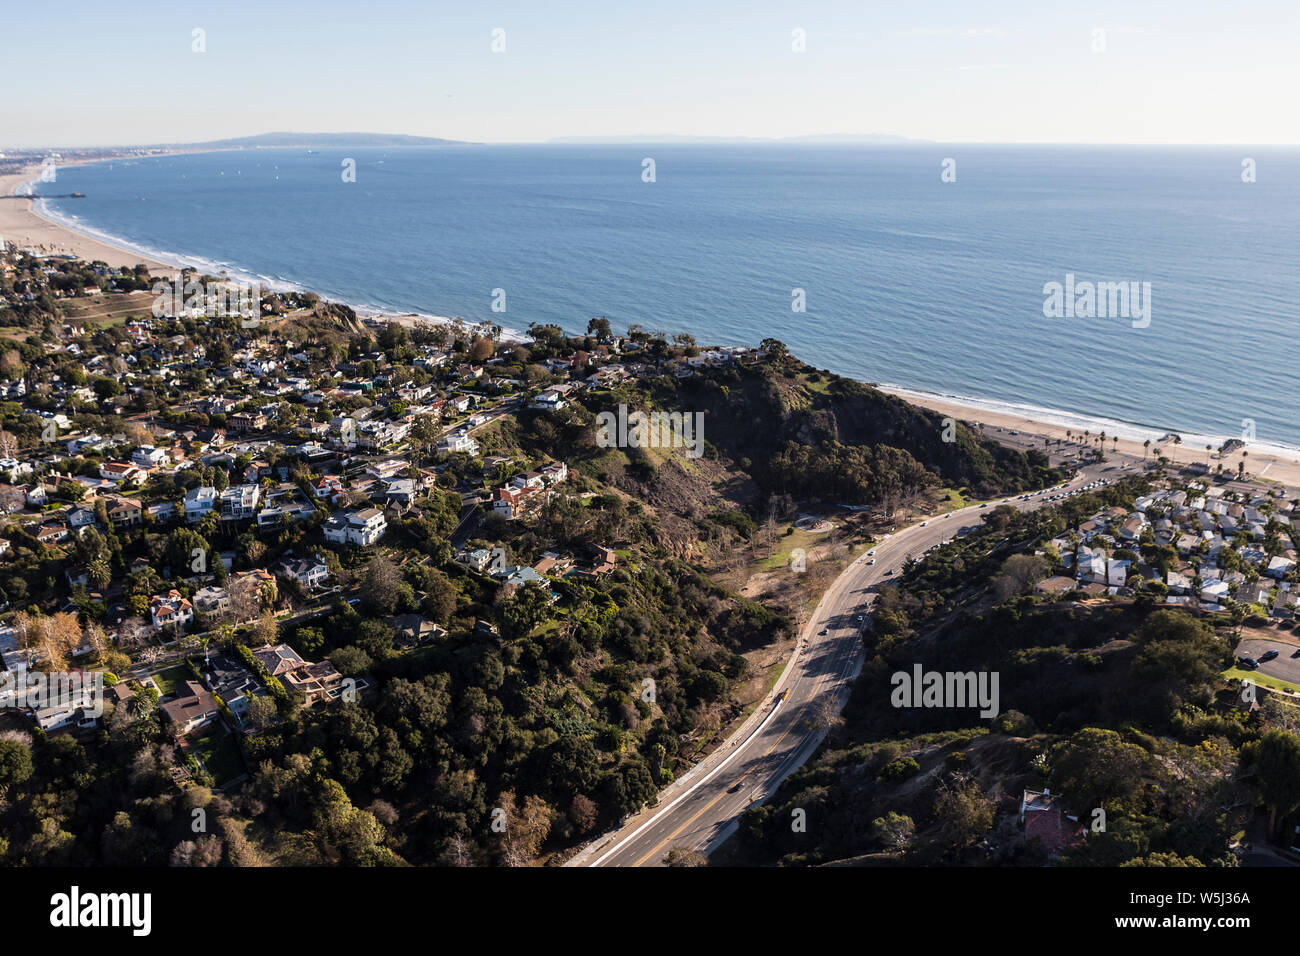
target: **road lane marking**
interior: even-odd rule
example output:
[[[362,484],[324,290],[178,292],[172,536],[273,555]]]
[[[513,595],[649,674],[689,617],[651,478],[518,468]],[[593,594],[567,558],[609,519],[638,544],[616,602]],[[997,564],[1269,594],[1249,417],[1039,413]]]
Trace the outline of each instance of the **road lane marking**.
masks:
[[[590,865],[599,866],[606,859],[618,851],[625,844],[635,839],[643,831],[697,790],[744,750],[745,746],[758,735],[779,711],[784,701],[779,699],[769,713],[742,744],[736,747],[712,770],[707,775],[653,816],[626,838],[616,844]]]

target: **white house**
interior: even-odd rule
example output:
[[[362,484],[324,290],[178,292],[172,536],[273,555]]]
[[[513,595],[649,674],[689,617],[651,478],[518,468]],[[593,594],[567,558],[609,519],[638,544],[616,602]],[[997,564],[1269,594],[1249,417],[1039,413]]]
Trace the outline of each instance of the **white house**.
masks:
[[[132,456],[132,463],[145,470],[161,467],[169,461],[169,452],[165,449],[146,445],[137,449]]]
[[[237,520],[254,517],[256,513],[261,496],[261,490],[257,485],[251,484],[232,485],[220,494],[220,511],[222,519]]]
[[[200,486],[186,492],[184,499],[184,506],[186,521],[192,523],[199,521],[214,508],[217,498],[216,488],[212,486]]]
[[[346,515],[335,515],[322,527],[325,539],[333,543],[348,543],[367,548],[380,540],[388,527],[382,512],[374,508],[366,508]]]
[[[479,450],[477,442],[463,429],[444,437],[437,449],[441,452],[446,453],[465,452],[471,455],[477,455]]]
[[[204,587],[196,591],[193,596],[193,603],[202,613],[210,613],[224,611],[230,606],[229,594],[226,588],[214,585]]]
[[[1204,583],[1200,592],[1200,596],[1202,600],[1213,603],[1219,603],[1230,594],[1230,588],[1229,584],[1223,581],[1216,581],[1212,580]]]
[[[165,595],[154,595],[150,602],[150,613],[153,625],[157,629],[174,626],[178,629],[192,621],[194,614],[193,604],[173,588]]]
[[[1093,583],[1107,583],[1107,560],[1105,552],[1099,549],[1095,550],[1091,549],[1086,546],[1080,546],[1078,553],[1077,578],[1082,582]]]
[[[1273,556],[1269,562],[1265,573],[1268,575],[1277,579],[1281,579],[1294,567],[1296,562],[1281,556]]]
[[[321,586],[327,581],[329,574],[326,564],[317,555],[309,558],[287,558],[278,565],[275,570],[284,577],[296,581],[304,587],[309,589]]]
[[[555,411],[565,407],[564,392],[554,386],[543,390],[533,399],[532,407],[549,411]]]
[[[1125,586],[1129,572],[1131,566],[1131,562],[1123,560],[1112,560],[1109,563],[1106,583],[1110,586]]]

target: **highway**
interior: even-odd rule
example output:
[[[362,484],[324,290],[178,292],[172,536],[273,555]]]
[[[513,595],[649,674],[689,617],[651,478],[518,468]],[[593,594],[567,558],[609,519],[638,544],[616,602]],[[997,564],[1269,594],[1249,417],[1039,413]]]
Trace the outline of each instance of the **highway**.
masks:
[[[828,719],[839,714],[864,661],[860,631],[874,595],[871,589],[897,575],[905,563],[956,536],[961,527],[980,525],[982,516],[1003,502],[993,501],[984,508],[974,506],[916,523],[884,538],[847,567],[825,592],[801,635],[798,646],[772,693],[725,743],[661,793],[656,805],[630,817],[621,828],[586,845],[566,866],[658,866],[673,847],[711,853],[736,829],[738,817],[749,805],[766,801],[782,781],[809,758],[825,736]],[[1108,465],[1089,465],[1062,490],[1074,490],[1104,474]],[[1046,492],[1025,501],[1013,496],[1008,503],[1020,510],[1033,510],[1048,502]],[[1103,477],[1115,481],[1122,474],[1117,468]]]

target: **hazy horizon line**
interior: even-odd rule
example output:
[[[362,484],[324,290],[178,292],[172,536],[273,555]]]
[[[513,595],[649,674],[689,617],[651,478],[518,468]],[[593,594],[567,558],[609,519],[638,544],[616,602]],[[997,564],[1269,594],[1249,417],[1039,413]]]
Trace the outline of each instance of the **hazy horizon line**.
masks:
[[[372,143],[340,141],[333,143],[240,144],[236,142],[268,134],[231,137],[221,140],[182,142],[0,144],[0,157],[7,152],[35,152],[55,150],[120,149],[180,149],[210,147],[205,150],[295,148],[299,146],[315,146],[373,148],[415,148],[435,145],[456,146],[632,145],[636,144],[659,145],[864,145],[904,147],[909,145],[944,146],[1106,147],[1230,148],[1239,147],[1298,148],[1300,142],[1189,142],[1097,140],[1092,141],[1040,140],[950,140],[909,137],[896,134],[803,134],[776,137],[762,136],[657,133],[598,135],[561,135],[544,139],[460,140],[445,136],[437,137],[415,134],[357,133],[285,133],[286,136],[354,135],[371,137],[400,136],[428,139],[430,143]]]

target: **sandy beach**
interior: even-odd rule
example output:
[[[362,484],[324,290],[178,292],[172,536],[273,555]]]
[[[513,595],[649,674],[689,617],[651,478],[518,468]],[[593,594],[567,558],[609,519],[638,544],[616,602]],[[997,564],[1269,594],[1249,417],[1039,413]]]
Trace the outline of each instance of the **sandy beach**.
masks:
[[[39,215],[29,199],[0,199],[0,238],[49,254],[73,255],[86,261],[101,260],[112,266],[132,266],[143,262],[155,274],[169,277],[178,274],[178,267],[76,231]],[[1020,431],[1022,440],[1010,443],[1030,445],[1034,439],[1069,440],[1071,432],[1077,437],[1083,428],[992,409],[899,387],[881,386],[883,390],[917,404],[964,421],[981,424],[988,428]],[[1271,446],[1258,446],[1247,442],[1246,472],[1256,477],[1276,481],[1292,489],[1300,488],[1300,454],[1291,456]],[[1125,456],[1138,460],[1152,457],[1161,433],[1151,429],[1149,434],[1138,438],[1122,435],[1116,444],[1107,432],[1106,453]],[[1179,463],[1206,462],[1205,441],[1185,434],[1183,445],[1163,445],[1163,454]],[[410,314],[384,314],[369,310],[358,310],[363,316],[395,321],[412,327],[424,323],[453,324],[454,319]],[[0,196],[12,196],[18,187],[36,177],[40,167],[33,166],[21,172],[0,176]],[[1221,463],[1226,471],[1236,472],[1240,450],[1220,459],[1216,455],[1208,459],[1211,470]],[[502,340],[525,339],[522,335],[506,332]],[[1150,450],[1143,447],[1143,439],[1151,438]],[[1005,441],[1008,435],[989,435]],[[1094,438],[1100,430],[1092,428]]]
[[[962,421],[984,425],[989,438],[1006,438],[993,431],[998,428],[1020,432],[1022,437],[1041,439],[1069,441],[1080,436],[1080,429],[961,403],[905,389],[882,387],[882,391],[897,395],[914,404],[929,408]],[[1116,444],[1108,431],[1105,446],[1107,457],[1125,456],[1135,460],[1152,459],[1155,448],[1160,447],[1164,456],[1179,464],[1207,463],[1205,442],[1196,443],[1185,437],[1183,444],[1161,443],[1153,439],[1150,448],[1144,448],[1142,440],[1120,437]],[[1246,474],[1278,482],[1293,491],[1300,488],[1300,456],[1290,457],[1269,448],[1262,448],[1247,442]],[[1212,473],[1219,464],[1235,475],[1241,457],[1240,450],[1218,459],[1216,450],[1208,460]],[[1099,430],[1093,427],[1091,438],[1096,439]]]
[[[143,262],[155,275],[174,276],[179,271],[176,267],[77,232],[41,216],[35,211],[32,200],[3,198],[0,202],[0,237],[22,248],[32,248],[45,254],[72,255],[87,261],[100,260],[114,267],[130,267]],[[0,196],[10,197],[19,186],[37,175],[40,167],[33,166],[22,172],[0,176]],[[44,184],[49,191],[58,191],[56,184]]]

